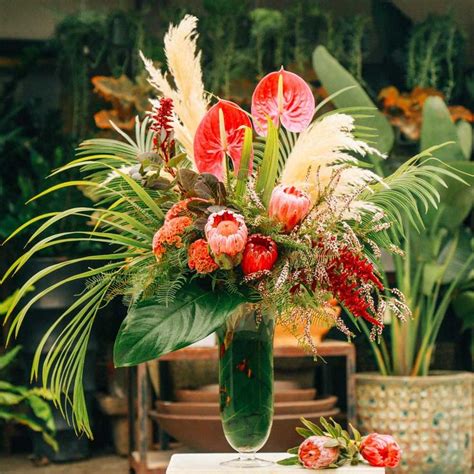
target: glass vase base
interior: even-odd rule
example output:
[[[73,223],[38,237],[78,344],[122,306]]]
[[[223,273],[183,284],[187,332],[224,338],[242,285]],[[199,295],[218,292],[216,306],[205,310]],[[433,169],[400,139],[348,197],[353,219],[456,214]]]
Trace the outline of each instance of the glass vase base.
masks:
[[[255,457],[240,456],[240,457],[227,461],[221,462],[220,465],[226,467],[240,468],[244,469],[251,468],[256,468],[267,467],[275,464],[271,461],[270,461]]]

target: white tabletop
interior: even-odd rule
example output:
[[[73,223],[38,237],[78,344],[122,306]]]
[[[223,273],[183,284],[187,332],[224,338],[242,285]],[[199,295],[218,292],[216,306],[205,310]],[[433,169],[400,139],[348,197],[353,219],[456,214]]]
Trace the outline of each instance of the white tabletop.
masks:
[[[224,467],[220,465],[221,462],[235,459],[238,455],[231,453],[223,454],[176,454],[171,457],[171,460],[166,472],[168,474],[216,474],[220,473],[231,474],[243,474],[243,470],[239,468]],[[245,471],[254,474],[294,474],[299,471],[304,472],[310,472],[313,474],[385,474],[385,469],[361,464],[357,466],[347,466],[335,469],[327,470],[314,470],[308,471],[299,466],[281,466],[276,464],[267,467],[247,469]],[[258,453],[259,458],[275,462],[289,456],[285,453]]]

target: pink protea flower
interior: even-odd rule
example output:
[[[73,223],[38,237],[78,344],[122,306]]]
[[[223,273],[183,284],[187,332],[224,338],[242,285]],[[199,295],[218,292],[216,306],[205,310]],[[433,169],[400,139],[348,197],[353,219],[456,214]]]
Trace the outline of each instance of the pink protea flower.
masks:
[[[191,270],[196,270],[197,273],[204,274],[213,272],[219,268],[209,252],[209,247],[207,242],[203,239],[199,239],[189,245],[188,254],[188,265]]]
[[[385,435],[377,433],[371,433],[361,441],[360,452],[363,457],[371,466],[395,468],[400,462],[402,452],[400,447],[394,438],[390,435]]]
[[[269,216],[283,224],[287,232],[291,231],[308,213],[311,206],[311,202],[309,197],[307,194],[293,186],[280,185],[275,187],[270,198],[269,209]]]
[[[327,467],[337,461],[339,454],[339,447],[325,447],[325,444],[329,441],[334,441],[330,438],[325,436],[310,436],[301,443],[298,450],[298,458],[305,468],[312,469],[322,469]]]
[[[205,228],[205,235],[215,259],[220,267],[225,269],[229,269],[240,263],[243,251],[247,241],[248,231],[246,225],[242,216],[230,210],[224,210],[211,214],[208,219]]]
[[[166,221],[162,227],[155,233],[152,243],[153,252],[157,260],[160,260],[162,256],[166,251],[166,246],[173,246],[179,248],[183,246],[182,238],[181,238],[186,228],[192,224],[192,219],[187,216],[182,216],[180,217],[176,217]]]

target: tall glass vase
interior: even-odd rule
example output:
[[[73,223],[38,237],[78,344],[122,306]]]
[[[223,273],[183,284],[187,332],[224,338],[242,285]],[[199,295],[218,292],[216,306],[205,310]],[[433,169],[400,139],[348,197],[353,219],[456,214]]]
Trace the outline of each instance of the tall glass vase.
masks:
[[[272,315],[261,313],[256,305],[243,303],[218,331],[219,345],[219,367],[220,411],[224,434],[231,447],[239,453],[239,457],[223,464],[234,467],[260,467],[271,463],[256,457],[256,453],[263,447],[269,437],[273,418],[273,351],[274,319]]]

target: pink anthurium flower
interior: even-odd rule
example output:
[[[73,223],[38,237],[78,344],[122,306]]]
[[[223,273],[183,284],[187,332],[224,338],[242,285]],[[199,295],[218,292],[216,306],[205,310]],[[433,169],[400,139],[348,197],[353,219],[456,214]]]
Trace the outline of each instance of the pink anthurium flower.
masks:
[[[223,180],[225,171],[225,164],[224,159],[226,155],[230,156],[235,173],[239,170],[240,161],[244,138],[244,127],[252,127],[251,122],[247,114],[235,103],[221,99],[213,106],[208,111],[198,126],[194,139],[194,158],[197,169],[201,173],[210,173],[216,176],[218,179]]]
[[[257,84],[252,97],[252,101],[251,112],[254,119],[254,127],[258,134],[262,135],[266,135],[267,131],[267,119],[270,117],[277,126],[279,122],[288,130],[294,132],[301,132],[307,128],[311,121],[314,113],[315,105],[314,97],[310,88],[306,82],[297,75],[282,68],[280,70],[268,74]]]

